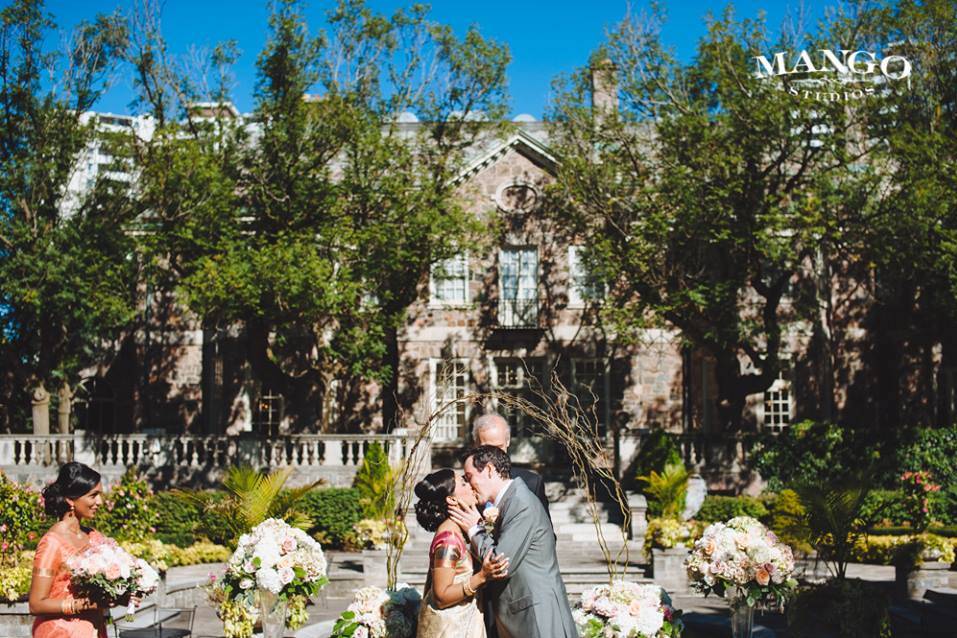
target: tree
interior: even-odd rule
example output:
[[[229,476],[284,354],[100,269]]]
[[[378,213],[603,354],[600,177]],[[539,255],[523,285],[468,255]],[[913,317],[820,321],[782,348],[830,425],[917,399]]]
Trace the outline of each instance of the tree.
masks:
[[[386,17],[372,13],[361,1],[342,2],[328,14],[329,32],[311,37],[296,1],[277,2],[271,16],[269,41],[259,58],[255,111],[247,126],[220,116],[215,124],[172,123],[155,148],[142,153],[150,185],[142,207],[153,214],[157,252],[172,274],[181,298],[209,326],[242,325],[248,341],[248,360],[256,377],[287,399],[288,412],[301,430],[327,419],[320,411],[334,379],[381,381],[385,426],[394,425],[399,352],[396,338],[406,309],[415,300],[432,264],[453,254],[481,228],[457,203],[455,178],[463,163],[464,150],[479,136],[497,131],[477,114],[496,120],[503,113],[505,50],[471,30],[460,40],[448,28],[431,22],[421,6]],[[138,59],[144,96],[152,96],[155,110],[167,108],[163,89],[165,73],[156,66],[164,48],[153,44]],[[407,110],[417,114],[422,124],[405,125],[398,116]],[[189,183],[182,196],[167,186],[170,180]],[[187,117],[188,95],[179,100]]]
[[[593,58],[592,68],[556,82],[558,96],[552,108],[553,136],[560,161],[553,208],[586,243],[589,264],[608,284],[607,315],[616,323],[623,338],[654,325],[676,328],[688,345],[702,349],[715,363],[719,428],[724,431],[739,430],[747,396],[767,390],[779,374],[787,328],[804,309],[784,304],[823,235],[834,231],[839,221],[833,199],[838,192],[850,199],[867,190],[869,175],[859,176],[846,169],[868,151],[852,144],[853,111],[838,103],[798,100],[788,93],[794,79],[756,77],[754,56],[772,51],[825,48],[785,30],[779,42],[769,42],[763,21],[736,20],[729,8],[720,19],[711,19],[691,65],[679,64],[660,42],[661,13],[626,17]],[[612,101],[596,96],[594,109],[587,102],[594,86],[611,90]]]
[[[122,204],[129,197],[124,184],[100,176],[91,190],[82,196],[72,184],[80,155],[94,143],[105,143],[94,121],[85,115],[96,103],[126,42],[126,28],[118,15],[99,16],[93,23],[82,23],[72,34],[65,51],[44,50],[44,35],[55,26],[40,0],[16,0],[0,12],[0,249],[0,360],[4,369],[13,372],[2,382],[30,388],[38,398],[48,396],[47,388],[57,387],[65,400],[78,372],[112,350],[112,342],[135,314],[137,262],[127,228],[129,206]],[[18,403],[26,398],[15,390],[5,389],[3,400]],[[34,427],[44,429],[42,416]]]

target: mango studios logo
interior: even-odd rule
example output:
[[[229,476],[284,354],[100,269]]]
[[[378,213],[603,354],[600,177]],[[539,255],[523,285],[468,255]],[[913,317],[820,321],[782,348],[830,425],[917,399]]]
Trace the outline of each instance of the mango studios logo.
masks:
[[[881,57],[870,51],[841,49],[837,52],[826,48],[813,53],[803,50],[789,58],[787,52],[776,52],[770,59],[763,55],[754,56],[756,78],[768,81],[776,81],[779,88],[796,97],[821,101],[847,101],[866,98],[877,95],[879,89],[888,82],[908,79],[912,72],[911,62],[903,55],[892,55]],[[783,82],[786,77],[790,82]]]

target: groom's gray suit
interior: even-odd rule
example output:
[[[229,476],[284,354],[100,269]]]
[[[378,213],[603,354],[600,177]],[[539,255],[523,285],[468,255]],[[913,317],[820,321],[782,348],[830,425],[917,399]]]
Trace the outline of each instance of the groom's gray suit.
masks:
[[[577,633],[560,573],[556,553],[555,538],[549,518],[539,499],[530,491],[521,479],[515,477],[498,500],[499,516],[491,536],[482,528],[474,534],[471,540],[473,550],[480,560],[490,549],[509,558],[508,577],[501,581],[490,581],[486,587],[486,595],[491,597],[499,638],[578,638]]]

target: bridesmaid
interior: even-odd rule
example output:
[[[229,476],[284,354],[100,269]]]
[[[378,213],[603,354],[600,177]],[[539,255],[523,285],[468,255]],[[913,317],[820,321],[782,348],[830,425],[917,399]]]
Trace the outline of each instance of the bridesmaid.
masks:
[[[61,466],[57,480],[43,490],[44,506],[48,515],[59,519],[40,540],[35,556],[29,600],[29,612],[36,616],[32,629],[32,638],[107,638],[104,608],[97,606],[92,600],[74,597],[71,590],[69,574],[63,563],[69,556],[86,548],[89,544],[104,539],[99,533],[81,524],[92,518],[103,501],[100,474],[84,464],[72,462]]]

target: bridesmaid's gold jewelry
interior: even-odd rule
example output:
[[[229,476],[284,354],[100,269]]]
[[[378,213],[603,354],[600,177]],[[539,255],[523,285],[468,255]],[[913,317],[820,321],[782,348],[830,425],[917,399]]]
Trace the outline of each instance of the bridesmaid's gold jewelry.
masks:
[[[46,568],[35,568],[33,571],[35,576],[42,577],[51,577],[55,576],[55,572],[53,570]]]

